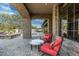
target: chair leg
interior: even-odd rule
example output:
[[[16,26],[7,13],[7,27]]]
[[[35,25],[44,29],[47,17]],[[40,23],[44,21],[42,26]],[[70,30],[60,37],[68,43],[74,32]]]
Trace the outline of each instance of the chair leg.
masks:
[[[40,55],[43,56],[46,54],[44,53],[42,54]]]
[[[60,56],[60,53],[58,53],[57,56]]]

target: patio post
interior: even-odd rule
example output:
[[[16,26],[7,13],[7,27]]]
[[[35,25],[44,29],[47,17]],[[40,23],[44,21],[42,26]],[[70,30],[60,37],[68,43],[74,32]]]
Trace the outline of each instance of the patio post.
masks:
[[[56,5],[53,5],[52,16],[52,31],[54,35],[58,36],[59,32],[58,34],[59,29],[58,26],[59,16],[59,12],[58,8],[59,10],[58,4],[54,4]]]
[[[52,33],[52,15],[51,18],[48,19],[48,32],[51,33]]]
[[[28,39],[31,38],[31,25],[30,14],[27,9],[23,3],[17,3],[19,4],[16,3],[11,4],[16,8],[23,18],[24,23],[23,30],[23,37],[24,39]]]
[[[29,18],[25,18],[27,19],[24,19],[24,23],[23,30],[23,38],[26,39],[30,39],[31,37],[31,20]]]

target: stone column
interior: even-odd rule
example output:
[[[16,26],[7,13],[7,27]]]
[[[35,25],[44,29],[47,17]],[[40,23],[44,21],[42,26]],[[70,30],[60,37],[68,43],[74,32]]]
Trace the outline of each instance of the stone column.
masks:
[[[56,26],[57,28],[57,36],[59,36],[59,5],[57,5],[56,10],[57,10],[56,13],[57,13],[56,17],[57,21],[56,20],[57,24]]]
[[[31,22],[30,18],[27,18],[23,19],[24,21],[23,34],[23,38],[26,39],[30,39],[31,37]]]
[[[52,18],[48,19],[48,32],[51,33],[52,33],[52,19],[50,19]]]
[[[17,3],[19,4],[16,3],[11,4],[16,8],[24,19],[23,18],[24,23],[23,30],[23,37],[24,39],[28,39],[31,38],[31,24],[30,15],[27,9],[23,3]]]
[[[55,21],[56,9],[55,5],[53,5],[52,16],[52,33],[55,34],[57,33],[55,33],[56,31],[56,25]]]
[[[53,4],[52,16],[52,32],[53,34],[58,36],[58,30],[59,32],[58,27],[59,14],[57,13],[59,13],[58,9],[58,5],[56,3],[54,6]]]

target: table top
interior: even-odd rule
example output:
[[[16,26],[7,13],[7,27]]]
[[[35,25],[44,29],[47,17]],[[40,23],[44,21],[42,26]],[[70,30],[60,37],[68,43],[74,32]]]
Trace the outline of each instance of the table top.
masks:
[[[33,45],[39,45],[44,43],[44,41],[40,39],[34,39],[30,41],[30,44]]]

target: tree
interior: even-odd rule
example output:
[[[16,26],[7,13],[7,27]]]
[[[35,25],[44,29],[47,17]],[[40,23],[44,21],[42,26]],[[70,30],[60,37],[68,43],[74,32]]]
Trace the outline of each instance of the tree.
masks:
[[[32,25],[32,29],[37,29],[37,27]]]
[[[3,32],[9,31],[7,32],[14,31],[14,29],[18,28],[21,29],[23,28],[23,21],[21,16],[20,15],[12,14],[13,15],[5,14],[0,14],[0,31],[5,31]]]

